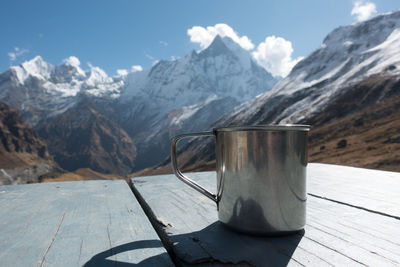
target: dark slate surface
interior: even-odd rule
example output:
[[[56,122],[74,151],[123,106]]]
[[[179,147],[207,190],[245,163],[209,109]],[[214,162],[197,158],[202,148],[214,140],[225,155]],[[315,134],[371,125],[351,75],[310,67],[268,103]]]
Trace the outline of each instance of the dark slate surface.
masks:
[[[184,265],[198,264],[203,265],[280,266],[355,266],[359,265],[376,266],[400,266],[400,220],[384,214],[379,214],[373,211],[377,207],[369,197],[369,192],[374,196],[379,195],[370,183],[358,183],[364,177],[380,175],[380,183],[385,183],[385,176],[392,182],[391,173],[381,172],[321,164],[309,164],[309,191],[315,194],[308,197],[307,223],[305,231],[296,235],[281,237],[254,237],[236,233],[225,228],[217,219],[217,211],[214,203],[181,182],[173,175],[132,178],[132,186],[142,205],[153,221],[167,246],[173,253],[176,260]],[[214,172],[190,173],[189,176],[207,188],[215,191],[216,181]],[[354,190],[364,192],[354,203],[370,208],[372,212],[345,202],[355,200],[350,196]],[[340,185],[345,179],[345,184],[336,187],[333,191],[329,189],[335,179],[334,171],[337,173],[337,180]],[[388,196],[396,193],[399,187],[389,187]],[[323,199],[323,195],[339,200]],[[346,193],[341,192],[340,187],[346,188]],[[386,208],[393,208],[388,204],[383,211],[387,212]],[[380,188],[387,188],[383,184]],[[399,202],[393,204],[399,206]],[[384,195],[380,198],[385,199]]]
[[[0,266],[120,266],[126,263],[144,266],[173,266],[172,262],[157,235],[125,181],[83,181],[79,182],[69,182],[6,186],[0,186]]]

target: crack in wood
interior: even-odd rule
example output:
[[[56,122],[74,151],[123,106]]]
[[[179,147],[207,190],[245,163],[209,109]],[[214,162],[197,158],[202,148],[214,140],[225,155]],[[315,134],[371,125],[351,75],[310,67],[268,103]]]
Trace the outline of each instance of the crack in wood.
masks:
[[[54,242],[59,231],[63,222],[66,212],[64,212],[61,219],[59,223],[56,231],[49,246],[47,248],[45,252],[39,265],[39,267],[41,267],[43,264],[45,260],[46,256],[50,250],[51,247]]]
[[[184,261],[186,264],[190,265],[205,264],[203,263],[212,264],[224,265],[233,266],[245,266],[254,267],[256,266],[244,260],[236,262],[230,261],[223,261],[219,259],[217,259],[205,248],[200,240],[201,239],[199,239],[195,237],[191,237],[192,241],[196,243],[208,256],[209,257],[207,257],[190,262]]]
[[[373,251],[370,250],[361,246],[354,242],[353,242],[341,237],[328,232],[318,227],[310,225],[308,225],[308,227],[313,228],[326,234],[343,241],[355,246],[362,250],[369,252],[367,253],[372,253],[389,261],[395,264],[399,264],[399,262],[393,260],[380,254],[380,253]]]
[[[400,217],[398,216],[393,215],[385,213],[379,211],[373,210],[363,207],[355,205],[340,201],[325,197],[317,195],[310,193],[307,194],[310,195],[310,196],[325,200],[333,202],[339,204],[344,205],[358,209],[359,209],[373,213],[388,217],[400,220]]]
[[[133,213],[133,210],[131,209],[127,206],[125,206],[128,213]]]
[[[342,225],[342,226],[350,228],[354,230],[371,236],[375,238],[378,238],[382,240],[390,243],[397,246],[400,246],[400,243],[394,242],[385,238],[383,238],[375,234],[373,234],[367,231],[360,230],[359,228],[351,226],[351,225],[344,224],[339,222],[338,224]],[[381,248],[384,249],[386,250],[386,248]]]
[[[300,246],[297,247],[297,248],[304,251],[305,252],[311,255],[312,255],[325,263],[330,266],[336,266],[332,264],[323,258],[319,256],[319,255]],[[303,264],[298,261],[294,258],[292,257],[291,259],[295,261],[299,264],[303,266],[307,266]]]
[[[24,230],[26,230],[28,226],[29,226],[32,221],[37,215],[44,206],[45,205],[41,205],[37,211],[33,214],[32,214],[24,225],[20,228],[13,232],[6,238],[2,244],[3,246],[10,240],[12,236],[18,234]]]
[[[322,246],[339,254],[359,264],[365,266],[369,266],[365,264],[347,255],[346,255],[339,251],[324,244],[318,241],[307,236],[304,236],[304,238],[306,238]]]
[[[131,190],[137,201],[138,201],[144,212],[151,224],[153,228],[156,232],[168,254],[169,255],[171,260],[175,265],[179,264],[176,257],[175,253],[173,249],[172,243],[169,236],[168,235],[164,230],[162,224],[157,220],[155,215],[150,207],[142,197],[133,184],[132,180],[129,180],[129,186]],[[137,182],[136,180],[135,183]]]
[[[110,256],[114,256],[115,264],[117,263],[117,254],[115,253],[114,252],[112,245],[112,243],[110,235],[109,227],[112,225],[112,221],[110,211],[107,206],[109,221],[107,225],[107,234],[109,242],[110,249],[109,250],[110,252]]]
[[[192,262],[188,262],[181,259],[180,259],[182,262],[184,266],[201,266],[205,265],[207,266],[214,265],[219,266],[223,265],[230,266],[241,266],[256,267],[256,265],[254,265],[246,261],[230,262],[232,261],[223,261],[216,259],[211,256],[209,257],[197,260]]]
[[[78,265],[80,262],[81,255],[82,253],[83,239],[82,238],[80,245],[79,253],[78,258]]]
[[[113,255],[115,256],[115,260],[116,260],[116,256],[113,254],[115,254],[113,250],[112,244],[110,236],[109,227],[109,225],[107,225],[107,233],[109,244],[110,249],[109,250],[110,256],[114,256]]]
[[[158,224],[165,228],[164,230],[168,230],[166,229],[172,227],[172,224],[168,222],[167,222],[164,220],[158,217],[154,219],[156,219],[158,223]]]
[[[287,251],[281,248],[276,248],[276,249],[272,247],[272,249],[273,249],[278,253],[287,257],[291,260],[295,261],[297,263],[302,266],[307,266],[303,264],[294,258],[292,254],[289,254],[286,252]]]

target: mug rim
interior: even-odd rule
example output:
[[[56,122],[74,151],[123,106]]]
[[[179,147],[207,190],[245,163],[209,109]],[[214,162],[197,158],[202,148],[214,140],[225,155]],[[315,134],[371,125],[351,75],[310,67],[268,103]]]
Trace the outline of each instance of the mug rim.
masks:
[[[279,124],[277,125],[268,125],[246,126],[240,126],[224,127],[214,128],[213,131],[220,132],[241,131],[306,131],[306,132],[310,131],[311,126],[309,125],[297,124]]]

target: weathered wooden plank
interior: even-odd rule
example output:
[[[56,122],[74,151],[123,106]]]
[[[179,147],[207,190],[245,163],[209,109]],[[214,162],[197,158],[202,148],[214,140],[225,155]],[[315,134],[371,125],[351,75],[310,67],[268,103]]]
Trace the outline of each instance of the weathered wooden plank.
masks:
[[[83,181],[81,182],[65,182],[57,183],[4,186],[0,186],[0,266],[99,266],[116,265],[125,263],[138,264],[146,266],[173,266],[170,258],[139,204],[134,197],[128,185],[123,181]]]
[[[307,173],[308,185],[308,192],[316,195],[322,197],[347,203],[352,205],[387,214],[388,215],[400,218],[400,193],[394,188],[400,188],[400,173],[396,172],[381,171],[359,168],[325,164],[311,163],[308,167]]]
[[[217,219],[217,211],[213,202],[185,185],[172,175],[132,178],[133,189],[153,219],[160,226],[158,230],[168,243],[176,258],[186,265],[201,263],[206,264],[222,264],[260,266],[293,265],[320,266],[332,265],[349,266],[357,265],[388,266],[400,266],[400,220],[370,212],[357,208],[312,196],[308,197],[307,224],[304,233],[282,237],[253,237],[235,233],[225,228]],[[215,173],[211,172],[188,174],[196,181],[211,190],[216,190]]]

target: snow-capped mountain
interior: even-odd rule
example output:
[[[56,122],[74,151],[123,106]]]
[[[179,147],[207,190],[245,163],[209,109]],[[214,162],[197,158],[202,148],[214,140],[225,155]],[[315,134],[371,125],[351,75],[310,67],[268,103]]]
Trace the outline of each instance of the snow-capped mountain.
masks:
[[[253,99],[238,106],[232,111],[210,124],[216,127],[234,125],[253,125],[299,123],[310,124],[315,127],[319,126],[372,107],[381,102],[396,97],[400,96],[400,10],[378,16],[370,20],[338,28],[328,34],[320,48],[316,50],[297,64],[286,78],[282,79],[271,89]],[[182,157],[188,162],[192,163],[197,161],[210,162],[213,156],[213,140],[204,140],[190,142],[183,150],[191,152]]]
[[[97,97],[107,97],[111,99],[115,98],[119,96],[119,90],[125,83],[118,77],[112,78],[107,76],[105,72],[96,66],[87,71],[81,69],[79,60],[75,57],[71,57],[66,60],[60,66],[54,66],[44,61],[39,55],[31,60],[25,62],[18,66],[14,66],[4,73],[0,74],[0,100],[18,109],[22,114],[26,122],[32,126],[45,119],[50,116],[55,116],[64,112],[70,108],[78,102],[81,94]]]
[[[209,130],[209,123],[239,104],[251,99],[257,95],[270,89],[276,82],[272,75],[254,62],[250,54],[230,39],[217,36],[208,48],[200,52],[193,51],[188,55],[180,59],[172,61],[161,61],[147,71],[137,72],[129,74],[125,81],[125,87],[121,91],[120,102],[117,107],[122,127],[134,138],[138,151],[137,163],[139,168],[156,163],[169,153],[169,141],[172,136],[184,132]],[[188,125],[192,125],[189,130]]]
[[[254,62],[250,54],[227,37],[223,38],[217,36],[209,47],[199,52],[193,51],[185,57],[171,61],[161,61],[147,70],[111,77],[98,67],[90,66],[90,70],[83,70],[78,59],[74,57],[67,58],[61,65],[55,66],[46,62],[39,56],[18,66],[14,66],[0,75],[0,100],[18,109],[27,123],[37,129],[43,129],[51,119],[53,128],[57,128],[57,121],[67,121],[64,115],[62,120],[56,119],[75,106],[89,101],[96,111],[107,116],[122,127],[137,145],[137,155],[136,168],[144,167],[155,163],[168,154],[169,139],[174,134],[189,130],[193,131],[208,130],[209,123],[239,104],[250,99],[272,87],[277,82],[267,71]]]
[[[0,99],[20,111],[26,121],[32,126],[43,129],[51,116],[53,132],[68,131],[58,122],[73,121],[68,115],[77,112],[65,112],[85,103],[90,103],[91,113],[97,118],[108,117],[111,126],[115,124],[130,137],[136,148],[135,170],[159,163],[168,154],[170,138],[175,134],[209,130],[213,127],[243,124],[252,125],[279,123],[300,123],[321,124],[366,108],[393,96],[400,95],[400,10],[378,16],[370,20],[335,29],[325,39],[320,47],[297,64],[288,76],[278,82],[264,69],[255,63],[250,54],[228,38],[216,37],[209,47],[202,51],[193,51],[185,57],[171,61],[160,61],[150,69],[118,76],[110,77],[98,67],[83,70],[78,59],[72,56],[57,67],[47,63],[39,56],[18,66],[14,66],[0,75]],[[211,141],[187,143],[193,158],[187,157],[192,162],[200,158],[210,160]],[[117,143],[119,134],[112,142],[104,141],[104,148],[111,147],[112,155],[120,153]],[[100,128],[107,134],[111,128],[92,119],[93,123],[87,132]],[[73,136],[79,136],[79,127],[75,127]]]
[[[236,109],[236,113],[227,120],[248,122],[253,124],[268,123],[293,123],[301,121],[306,121],[311,117],[321,112],[336,98],[344,94],[347,90],[374,75],[396,76],[400,74],[400,10],[378,16],[370,20],[338,28],[331,32],[325,39],[321,47],[297,64],[288,76],[277,83],[272,89],[253,100]],[[383,99],[389,92],[384,90],[377,96],[376,101]],[[369,94],[366,90],[358,96],[360,101]]]
[[[254,62],[250,54],[235,43],[229,37],[222,38],[218,35],[207,49],[198,53],[194,51],[180,59],[172,61],[161,61],[147,71],[135,72],[128,75],[126,81],[126,86],[122,92],[121,99],[128,100],[131,98],[141,98],[144,100],[150,100],[150,104],[167,110],[171,110],[180,106],[191,105],[206,100],[209,96],[214,94],[220,97],[233,97],[240,102],[249,100],[272,87],[277,82],[268,72]]]

